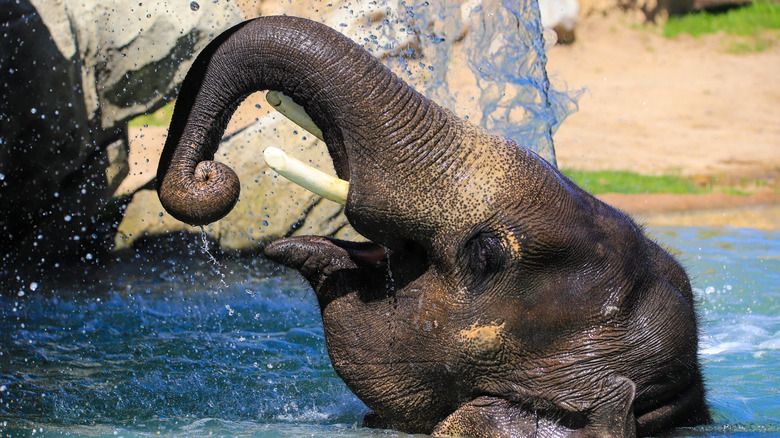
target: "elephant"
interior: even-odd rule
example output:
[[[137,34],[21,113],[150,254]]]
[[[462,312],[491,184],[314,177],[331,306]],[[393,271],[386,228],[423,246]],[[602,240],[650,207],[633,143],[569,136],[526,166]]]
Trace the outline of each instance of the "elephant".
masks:
[[[183,82],[159,164],[156,186],[163,207],[178,220],[195,225],[211,223],[231,211],[239,194],[239,180],[230,168],[213,160],[231,112],[246,95],[259,90],[276,90],[301,105],[321,132],[338,177],[349,182],[344,212],[351,224],[368,241],[352,242],[321,236],[285,237],[264,247],[266,257],[299,271],[316,293],[328,353],[335,371],[369,409],[364,426],[443,436],[511,437],[522,436],[646,436],[710,421],[698,352],[698,325],[693,292],[684,268],[625,214],[589,194],[532,151],[459,118],[450,111],[425,98],[357,44],[325,25],[301,18],[267,16],[244,22],[218,36],[198,57]]]

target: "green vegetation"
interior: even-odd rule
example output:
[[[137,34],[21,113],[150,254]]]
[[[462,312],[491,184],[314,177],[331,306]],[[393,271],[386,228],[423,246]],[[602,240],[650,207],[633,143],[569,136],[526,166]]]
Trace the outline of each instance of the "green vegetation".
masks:
[[[724,42],[726,51],[738,54],[766,50],[780,39],[780,3],[763,1],[755,1],[745,6],[728,10],[720,13],[703,11],[676,17],[670,17],[663,27],[663,36],[673,38],[684,33],[697,37],[703,35],[721,32],[731,37]]]
[[[152,126],[162,126],[167,127],[170,122],[173,110],[173,105],[171,102],[153,113],[139,116],[129,122],[129,126],[134,128]]]
[[[753,35],[758,31],[765,29],[780,29],[780,3],[757,1],[739,8],[730,9],[721,13],[714,13],[703,11],[676,17],[670,17],[663,29],[664,36],[672,38],[682,33],[687,33],[693,36],[721,32],[732,35],[748,36]]]
[[[682,177],[669,175],[655,176],[643,175],[627,171],[587,171],[564,169],[563,173],[581,187],[593,194],[614,193],[636,194],[651,193],[671,193],[675,194],[698,193],[705,193],[712,190],[705,188],[699,188],[693,180]]]

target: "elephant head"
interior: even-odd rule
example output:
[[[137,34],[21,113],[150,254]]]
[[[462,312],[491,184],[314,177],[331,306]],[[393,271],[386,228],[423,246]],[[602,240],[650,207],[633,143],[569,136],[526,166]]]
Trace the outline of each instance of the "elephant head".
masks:
[[[158,171],[157,188],[162,203],[173,216],[192,225],[218,220],[232,208],[238,196],[238,177],[224,165],[212,161],[229,116],[243,97],[256,90],[279,90],[302,106],[321,130],[338,176],[350,182],[345,212],[353,227],[371,242],[357,243],[316,236],[284,238],[265,247],[266,256],[300,271],[314,289],[320,307],[327,346],[335,371],[371,410],[365,425],[441,435],[516,436],[538,433],[545,436],[641,435],[709,421],[697,352],[697,322],[691,288],[683,268],[627,216],[583,191],[533,152],[460,119],[416,92],[355,43],[321,24],[291,17],[264,17],[238,25],[219,37],[201,53],[183,83]]]

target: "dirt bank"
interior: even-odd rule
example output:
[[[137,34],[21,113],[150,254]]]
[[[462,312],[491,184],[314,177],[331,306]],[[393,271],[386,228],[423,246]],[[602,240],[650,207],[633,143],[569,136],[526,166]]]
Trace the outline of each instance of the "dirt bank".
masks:
[[[632,215],[642,224],[648,226],[704,226],[715,227],[720,226],[743,227],[770,230],[780,230],[780,195],[766,192],[748,195],[733,195],[718,193],[682,195],[672,194],[642,194],[638,195],[612,194],[599,195],[600,199]]]
[[[645,174],[680,174],[722,187],[738,187],[754,193],[750,196],[727,195],[722,193],[702,195],[604,195],[601,199],[639,217],[646,225],[727,226],[780,229],[780,202],[778,176],[780,172],[780,82],[776,79],[780,66],[780,43],[764,52],[735,55],[723,50],[730,37],[713,35],[696,39],[686,36],[671,40],[662,37],[655,31],[635,25],[624,15],[589,17],[577,26],[577,41],[573,45],[555,46],[549,51],[547,68],[553,84],[560,88],[584,89],[577,112],[566,120],[554,137],[559,165],[564,168],[630,170]]]
[[[585,89],[578,112],[569,117],[555,135],[555,148],[561,167],[588,169],[623,169],[648,174],[674,173],[725,178],[769,178],[776,181],[780,168],[780,43],[761,53],[735,55],[724,51],[725,35],[714,35],[695,39],[685,35],[672,40],[631,24],[625,15],[591,17],[577,26],[577,42],[568,46],[556,46],[549,51],[547,68],[553,84],[574,89]]]

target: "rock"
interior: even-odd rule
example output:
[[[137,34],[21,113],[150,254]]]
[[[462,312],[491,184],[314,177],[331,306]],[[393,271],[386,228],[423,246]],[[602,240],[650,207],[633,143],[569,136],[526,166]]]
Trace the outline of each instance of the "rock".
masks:
[[[0,120],[0,208],[4,213],[0,218],[0,281],[20,279],[25,271],[42,272],[73,259],[93,260],[111,245],[122,205],[109,202],[117,186],[127,173],[127,122],[136,116],[159,108],[171,98],[195,54],[215,35],[244,18],[237,7],[231,2],[202,2],[196,12],[188,2],[144,2],[64,0],[60,1],[22,0],[3,3],[2,14],[3,37],[0,41],[0,91],[4,113]]]
[[[213,36],[244,18],[238,9],[252,10],[251,2],[199,2],[196,8],[189,2],[100,2],[25,0],[3,11],[5,36],[2,42],[3,97],[10,114],[0,119],[2,136],[0,170],[0,208],[12,213],[0,220],[3,265],[2,277],[18,277],[22,265],[41,272],[68,259],[95,260],[109,247],[124,248],[147,237],[179,231],[198,232],[165,215],[154,192],[145,189],[110,202],[111,195],[128,172],[127,121],[139,114],[154,111],[171,98],[195,55]],[[538,53],[528,53],[521,65],[485,51],[471,73],[465,50],[480,50],[475,41],[486,41],[492,51],[517,42],[503,35],[491,40],[495,22],[486,27],[479,14],[502,7],[497,0],[471,0],[457,4],[439,0],[411,5],[398,0],[334,2],[327,5],[282,1],[261,3],[262,14],[281,13],[311,17],[340,30],[389,63],[399,75],[421,87],[421,91],[463,116],[480,118],[494,130],[502,120],[529,126],[538,122],[536,109],[517,104],[524,95],[533,106],[550,107],[536,92],[517,92],[527,85],[505,84],[506,78],[474,77],[477,68],[492,70],[491,59],[502,59],[512,68],[507,77],[517,78],[519,71],[534,76],[534,84],[544,84]],[[299,159],[309,160],[333,171],[324,146],[277,117],[265,117],[234,135],[219,148],[242,179],[242,197],[233,213],[204,231],[224,249],[255,250],[263,242],[287,235],[304,233],[356,237],[339,207],[272,175],[260,158],[265,145],[281,146]],[[531,15],[520,22],[503,8],[500,19],[508,21],[527,51],[535,32]],[[521,133],[525,145],[533,148],[542,143],[552,155],[552,143],[534,128]],[[486,111],[481,103],[497,94],[507,97]],[[478,102],[474,100],[482,85],[489,89]],[[472,93],[459,86],[465,81],[475,88]],[[149,159],[156,165],[157,155]]]
[[[659,18],[664,19],[671,15],[681,15],[693,10],[694,0],[632,0],[627,4],[642,11],[645,15],[648,21],[656,22]]]
[[[539,0],[539,7],[542,26],[555,31],[557,35],[557,41],[561,43],[570,43],[574,41],[574,32],[577,19],[579,12],[579,4],[577,0]]]

